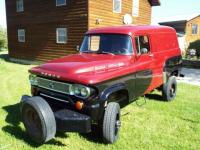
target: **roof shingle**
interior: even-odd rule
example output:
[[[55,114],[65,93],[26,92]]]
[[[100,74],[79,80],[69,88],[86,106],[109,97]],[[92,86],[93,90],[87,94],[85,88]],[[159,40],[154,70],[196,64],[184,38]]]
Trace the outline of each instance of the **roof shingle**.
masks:
[[[161,5],[160,0],[149,0],[149,2],[151,5],[152,6],[160,6]]]

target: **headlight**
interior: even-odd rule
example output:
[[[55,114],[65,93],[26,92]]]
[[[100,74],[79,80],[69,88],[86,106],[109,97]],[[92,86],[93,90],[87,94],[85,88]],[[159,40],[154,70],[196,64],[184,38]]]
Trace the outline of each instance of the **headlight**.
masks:
[[[34,86],[38,85],[37,76],[32,74],[30,74],[29,79],[31,85],[36,85]]]
[[[84,97],[88,97],[86,96],[90,95],[90,89],[85,88],[81,88],[81,95]]]
[[[74,89],[74,94],[76,95],[80,95],[81,93],[80,87],[79,86],[75,86]]]
[[[81,98],[88,98],[90,96],[92,89],[88,87],[81,85],[76,84],[72,85],[72,87],[70,89],[71,96],[72,95],[74,95]]]

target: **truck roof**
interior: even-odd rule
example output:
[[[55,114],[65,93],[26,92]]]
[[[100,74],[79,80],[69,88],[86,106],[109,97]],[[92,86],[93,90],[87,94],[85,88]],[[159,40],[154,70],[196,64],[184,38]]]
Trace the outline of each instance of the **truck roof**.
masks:
[[[139,26],[129,25],[128,26],[124,25],[125,26],[119,26],[107,27],[103,27],[89,30],[86,34],[96,34],[105,33],[122,34],[126,34],[130,35],[134,34],[145,33],[149,34],[157,32],[161,33],[162,31],[162,33],[169,32],[175,32],[175,30],[173,28],[165,26],[159,26],[143,25]]]

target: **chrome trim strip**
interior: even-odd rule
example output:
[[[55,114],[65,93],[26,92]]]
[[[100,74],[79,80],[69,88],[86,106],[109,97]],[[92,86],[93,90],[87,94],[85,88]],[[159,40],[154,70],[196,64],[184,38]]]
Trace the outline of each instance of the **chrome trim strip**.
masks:
[[[40,95],[46,97],[50,98],[63,102],[69,103],[69,101],[67,101],[57,98],[51,96],[41,93],[40,94]]]
[[[56,81],[43,78],[39,77],[36,77],[37,83],[37,85],[36,86],[41,88],[56,92],[64,94],[71,95],[72,97],[72,93],[70,92],[73,85],[73,84],[70,84]],[[86,99],[91,95],[91,92],[89,87],[79,84],[74,84],[75,85],[85,87],[88,93],[89,94],[85,97],[73,94],[73,96],[76,96],[77,98]],[[46,87],[51,84],[51,83],[56,84],[60,86],[61,86],[61,90],[53,88]],[[42,81],[47,82],[48,85],[46,86],[40,85],[43,83],[41,83]],[[66,90],[63,90],[64,89]]]
[[[70,84],[65,83],[54,81],[55,80],[50,80],[43,78],[37,77],[37,81],[38,79],[41,80],[42,80],[55,83],[65,85],[70,87],[72,85]],[[38,81],[38,85],[37,86],[45,89],[53,91],[64,94],[69,94],[70,95],[70,93],[69,93],[66,91],[67,92],[60,91],[50,88],[43,86],[42,87]]]

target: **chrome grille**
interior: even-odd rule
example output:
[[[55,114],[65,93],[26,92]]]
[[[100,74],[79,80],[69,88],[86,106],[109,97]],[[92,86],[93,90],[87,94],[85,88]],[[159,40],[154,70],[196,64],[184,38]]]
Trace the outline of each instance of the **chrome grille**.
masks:
[[[55,81],[42,78],[38,77],[37,79],[38,83],[38,87],[44,88],[50,90],[57,92],[59,92],[65,94],[70,94],[70,87],[71,85],[69,84]]]

